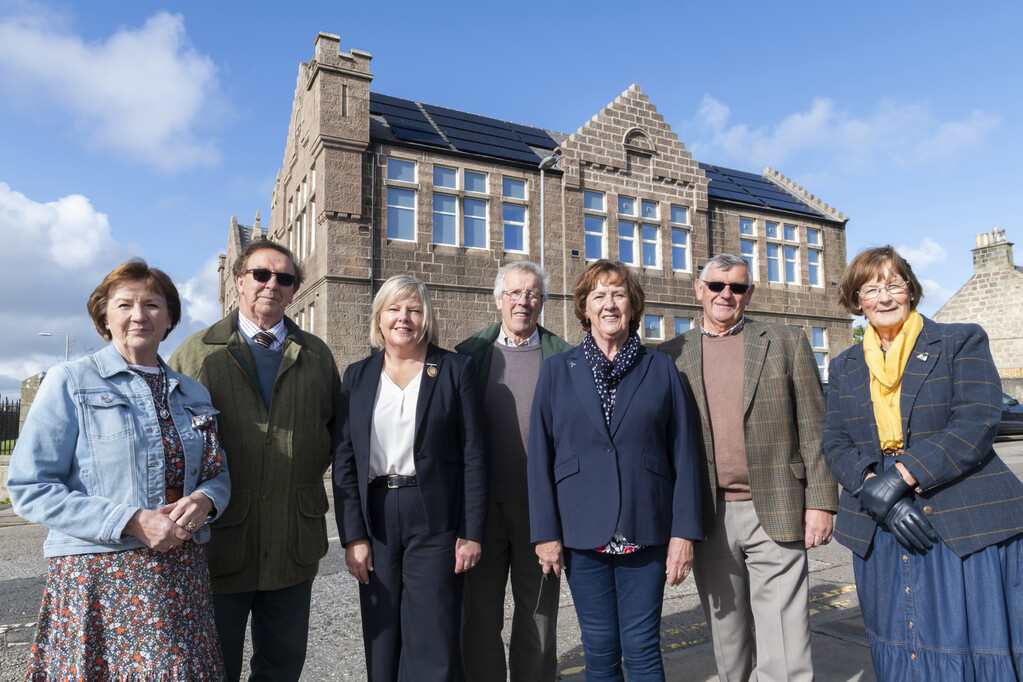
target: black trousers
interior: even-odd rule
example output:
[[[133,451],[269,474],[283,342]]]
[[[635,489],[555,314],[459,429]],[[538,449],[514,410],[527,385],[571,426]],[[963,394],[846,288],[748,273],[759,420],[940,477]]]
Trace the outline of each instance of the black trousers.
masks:
[[[299,680],[306,656],[312,583],[312,579],[291,587],[269,591],[254,591],[213,596],[216,623],[224,659],[226,682],[237,682],[240,678],[246,626],[251,612],[252,655],[249,681],[288,682]]]
[[[462,576],[454,574],[456,533],[452,531],[434,534],[428,534],[421,493],[418,487],[392,489],[371,485],[368,496],[374,570],[367,585],[359,585],[368,682],[401,682],[453,681],[459,678],[459,624],[463,583]]]

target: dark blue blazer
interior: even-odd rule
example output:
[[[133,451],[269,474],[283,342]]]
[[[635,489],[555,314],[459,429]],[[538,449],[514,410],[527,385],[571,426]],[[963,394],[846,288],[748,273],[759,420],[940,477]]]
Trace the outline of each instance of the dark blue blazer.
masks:
[[[917,340],[903,374],[900,403],[905,452],[898,457],[918,481],[917,502],[941,539],[961,558],[1023,532],[1023,485],[993,451],[993,442],[1000,419],[1001,385],[984,330],[976,324],[939,324],[925,317],[923,330]],[[873,465],[880,471],[882,456],[870,393],[870,378],[861,343],[838,355],[830,365],[826,415],[822,443],[823,455],[842,489],[834,536],[861,557],[869,553],[876,524],[850,492],[859,485],[867,469]]]
[[[428,530],[431,534],[456,530],[458,537],[482,542],[484,538],[488,482],[486,435],[475,368],[471,359],[430,345],[427,352],[415,417],[414,463],[424,504]],[[347,418],[342,420],[333,462],[333,483],[335,516],[342,544],[370,536],[367,506],[371,425],[384,354],[379,352],[347,367],[343,377],[341,392],[343,413]],[[432,377],[431,368],[437,369]]]
[[[618,385],[610,429],[605,424],[593,375],[581,345],[548,359],[541,369],[531,414],[528,460],[529,506],[532,542],[559,540],[569,549],[595,549],[609,542],[617,526],[629,541],[644,545],[666,544],[671,537],[702,539],[698,466],[694,424],[685,390],[671,358],[660,352],[644,349]]]

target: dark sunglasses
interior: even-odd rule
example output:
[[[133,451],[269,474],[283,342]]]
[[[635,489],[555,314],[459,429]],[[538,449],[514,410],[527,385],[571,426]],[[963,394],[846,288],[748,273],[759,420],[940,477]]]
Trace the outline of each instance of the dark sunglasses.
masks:
[[[268,282],[272,276],[276,278],[278,285],[286,287],[291,286],[295,283],[295,275],[287,273],[278,272],[274,272],[268,269],[263,268],[247,269],[245,273],[251,273],[253,277],[257,282],[264,283]]]
[[[727,285],[733,294],[738,295],[744,295],[749,289],[750,285],[741,283],[728,283],[717,281],[705,281],[704,283],[712,292],[721,293]]]

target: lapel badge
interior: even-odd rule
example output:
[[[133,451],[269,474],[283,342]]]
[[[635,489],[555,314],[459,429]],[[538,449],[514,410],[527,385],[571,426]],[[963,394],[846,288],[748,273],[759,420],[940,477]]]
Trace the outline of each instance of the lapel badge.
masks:
[[[569,367],[574,367],[576,366],[576,362],[573,360],[569,361]]]
[[[921,353],[918,353],[916,357],[922,362],[926,362],[928,358],[929,354],[925,352]]]
[[[427,363],[427,367],[426,372],[429,377],[432,378],[436,377],[438,373],[437,365],[434,363]]]

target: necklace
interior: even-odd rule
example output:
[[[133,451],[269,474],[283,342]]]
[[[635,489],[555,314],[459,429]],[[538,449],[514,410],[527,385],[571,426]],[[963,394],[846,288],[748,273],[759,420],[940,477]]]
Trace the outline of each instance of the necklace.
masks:
[[[153,393],[154,403],[158,409],[158,414],[161,419],[167,420],[171,414],[168,408],[168,384],[165,372],[162,367],[159,376],[158,388]]]

